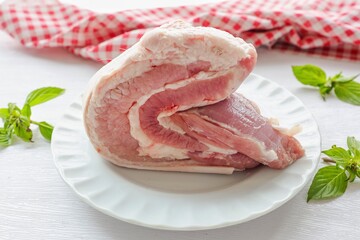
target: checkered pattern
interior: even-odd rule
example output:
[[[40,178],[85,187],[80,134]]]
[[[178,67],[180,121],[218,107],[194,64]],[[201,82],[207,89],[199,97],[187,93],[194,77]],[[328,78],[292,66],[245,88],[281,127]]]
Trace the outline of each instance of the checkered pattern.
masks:
[[[98,61],[106,63],[137,42],[146,31],[174,19],[183,19],[197,26],[210,26],[229,32],[235,36],[241,37],[257,46],[265,46],[284,50],[301,51],[330,57],[356,60],[360,60],[360,2],[343,0],[335,1],[329,0],[235,0],[201,5],[164,8],[127,10],[109,14],[97,13],[70,5],[63,4],[55,0],[11,0],[0,5],[0,27],[26,47],[64,47],[75,54]]]

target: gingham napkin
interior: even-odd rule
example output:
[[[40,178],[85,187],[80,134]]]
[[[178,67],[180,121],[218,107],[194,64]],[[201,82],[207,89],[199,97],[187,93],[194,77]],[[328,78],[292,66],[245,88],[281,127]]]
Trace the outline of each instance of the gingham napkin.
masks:
[[[11,0],[0,5],[0,27],[26,47],[65,47],[73,53],[83,57],[103,62],[108,62],[138,41],[146,31],[174,19],[183,19],[195,25],[210,26],[227,31],[236,36],[241,37],[257,46],[264,46],[286,50],[301,51],[325,56],[355,60],[360,60],[360,2],[355,1],[337,0],[237,0],[191,6],[145,9],[126,10],[109,14],[98,13],[61,3],[55,0],[27,0]]]

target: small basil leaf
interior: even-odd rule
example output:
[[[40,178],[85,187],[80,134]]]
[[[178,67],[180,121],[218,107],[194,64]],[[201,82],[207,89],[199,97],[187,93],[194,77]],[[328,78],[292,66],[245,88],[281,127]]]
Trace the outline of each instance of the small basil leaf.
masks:
[[[30,119],[25,116],[21,116],[16,120],[14,129],[15,131],[15,135],[16,135],[20,138],[26,142],[30,142],[32,139],[33,134],[30,128]]]
[[[40,122],[39,125],[40,132],[44,138],[48,140],[49,141],[51,141],[53,130],[54,127],[48,123],[46,122]]]
[[[313,65],[307,64],[308,65],[298,66],[292,66],[292,69],[293,73],[297,79],[297,80],[306,85],[314,86],[316,87],[325,84],[327,80],[326,78],[326,74],[322,69],[318,67]]]
[[[0,108],[0,118],[1,118],[5,121],[6,118],[9,117],[9,112],[8,108]]]
[[[358,153],[360,150],[360,141],[358,141],[354,138],[356,137],[348,137],[347,140],[347,145],[349,149],[352,153],[354,156],[358,155]]]
[[[332,81],[337,81],[335,80],[339,79],[343,77],[342,72],[341,72],[337,74],[332,77],[331,78]]]
[[[356,171],[355,171],[352,169],[348,169],[349,176],[347,180],[347,181],[352,182],[355,180],[356,176]]]
[[[20,124],[15,126],[15,134],[24,141],[27,142],[31,142],[32,140],[33,135],[32,130],[24,125],[23,125]]]
[[[351,155],[343,148],[334,146],[330,149],[322,151],[322,153],[323,153],[330,157],[334,160],[335,160],[337,164],[341,166],[345,166],[347,163],[351,158]]]
[[[345,170],[339,168],[335,166],[328,166],[320,169],[316,174],[309,189],[308,193],[307,202],[314,199],[324,199],[336,197],[341,196],[345,191],[347,187],[347,178]]]
[[[344,77],[344,76],[340,74],[340,76],[336,75],[332,78],[332,81],[337,82],[349,82],[355,80],[359,75],[358,73],[357,75],[350,77]]]
[[[0,128],[0,146],[6,146],[10,145],[7,133],[5,129],[4,128]]]
[[[352,81],[348,82],[340,82],[336,83],[335,88],[334,86],[336,96],[341,100],[348,103],[355,105],[359,105],[360,107],[360,83],[354,82],[355,81]]]
[[[31,114],[31,109],[29,104],[24,104],[23,109],[22,107],[21,113],[22,115],[28,117],[26,118],[30,118]]]
[[[29,94],[26,99],[25,104],[29,104],[30,106],[34,106],[48,101],[59,96],[63,94],[65,90],[61,88],[53,87],[43,87],[45,88],[40,88],[35,90],[30,93]]]
[[[6,130],[10,128],[14,123],[16,119],[17,118],[14,118],[10,117],[6,119],[4,123],[4,129],[6,129]]]
[[[7,146],[11,145],[13,136],[13,128],[11,127],[7,129],[3,128],[0,128],[0,146]]]
[[[17,107],[15,103],[8,103],[8,109],[9,115],[13,115],[17,117],[19,116],[21,111],[20,108]]]

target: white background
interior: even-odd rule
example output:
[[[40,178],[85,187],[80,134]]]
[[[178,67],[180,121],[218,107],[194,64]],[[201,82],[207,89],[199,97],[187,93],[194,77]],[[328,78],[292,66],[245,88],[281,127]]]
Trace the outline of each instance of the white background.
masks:
[[[335,200],[310,203],[306,204],[306,194],[309,184],[293,199],[273,212],[262,217],[243,224],[216,230],[189,232],[178,232],[154,230],[128,224],[102,214],[81,201],[64,183],[57,172],[53,163],[49,144],[39,136],[37,129],[35,129],[34,143],[25,143],[18,141],[12,146],[0,150],[0,239],[48,239],[122,239],[126,240],[145,239],[205,239],[285,239],[358,239],[360,235],[360,181],[355,182],[349,186],[345,195]],[[66,94],[57,99],[33,109],[34,120],[46,121],[56,124],[63,111],[85,88],[87,81],[102,65],[76,57],[61,49],[25,49],[4,33],[0,31],[0,107],[5,107],[9,101],[22,104],[28,92],[36,88],[51,85],[66,88]],[[333,60],[312,56],[260,49],[258,62],[254,72],[279,83],[299,97],[310,110],[318,121],[322,137],[322,145],[324,149],[330,148],[333,143],[344,147],[347,136],[352,135],[360,139],[360,108],[341,102],[331,95],[326,102],[322,101],[316,90],[301,86],[292,75],[290,66],[310,63],[322,66],[330,75],[342,71],[346,75],[354,75],[360,72],[360,63],[343,60]],[[136,6],[155,6],[154,0],[143,5],[138,1],[113,5],[110,0],[94,1],[87,5],[87,1],[78,0],[73,2],[89,8],[105,11],[128,8]],[[161,1],[161,5],[174,5],[165,1]],[[193,0],[184,2],[188,3],[203,2]]]

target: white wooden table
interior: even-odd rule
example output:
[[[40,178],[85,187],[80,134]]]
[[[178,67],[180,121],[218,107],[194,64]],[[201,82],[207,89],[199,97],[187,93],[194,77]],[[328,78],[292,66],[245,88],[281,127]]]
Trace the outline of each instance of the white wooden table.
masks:
[[[34,143],[25,143],[18,141],[13,145],[0,151],[0,239],[12,240],[23,239],[31,240],[76,239],[122,239],[126,240],[139,239],[186,239],[190,240],[241,239],[318,239],[360,239],[360,181],[350,184],[345,195],[338,199],[306,204],[306,195],[309,184],[293,199],[278,209],[262,217],[240,225],[214,230],[190,232],[179,232],[154,230],[125,223],[102,214],[81,201],[61,179],[54,166],[49,144],[35,130]],[[57,99],[33,109],[33,119],[44,120],[56,124],[63,111],[84,89],[88,80],[102,65],[76,57],[61,49],[47,49],[37,50],[24,48],[0,31],[0,107],[4,107],[9,102],[23,103],[27,93],[36,88],[51,85],[66,88],[66,94]],[[292,75],[290,66],[310,63],[322,66],[330,75],[341,71],[348,76],[360,73],[360,62],[354,62],[324,59],[319,57],[285,53],[260,49],[258,63],[254,72],[278,82],[299,97],[310,110],[318,121],[322,137],[322,145],[325,150],[335,144],[344,146],[347,136],[351,135],[360,139],[360,108],[341,102],[331,95],[326,102],[322,101],[317,91],[301,86]],[[97,5],[93,2],[89,9],[102,6],[106,10],[106,5]],[[86,2],[78,0],[79,5],[85,6]],[[125,8],[122,4],[119,8]]]

